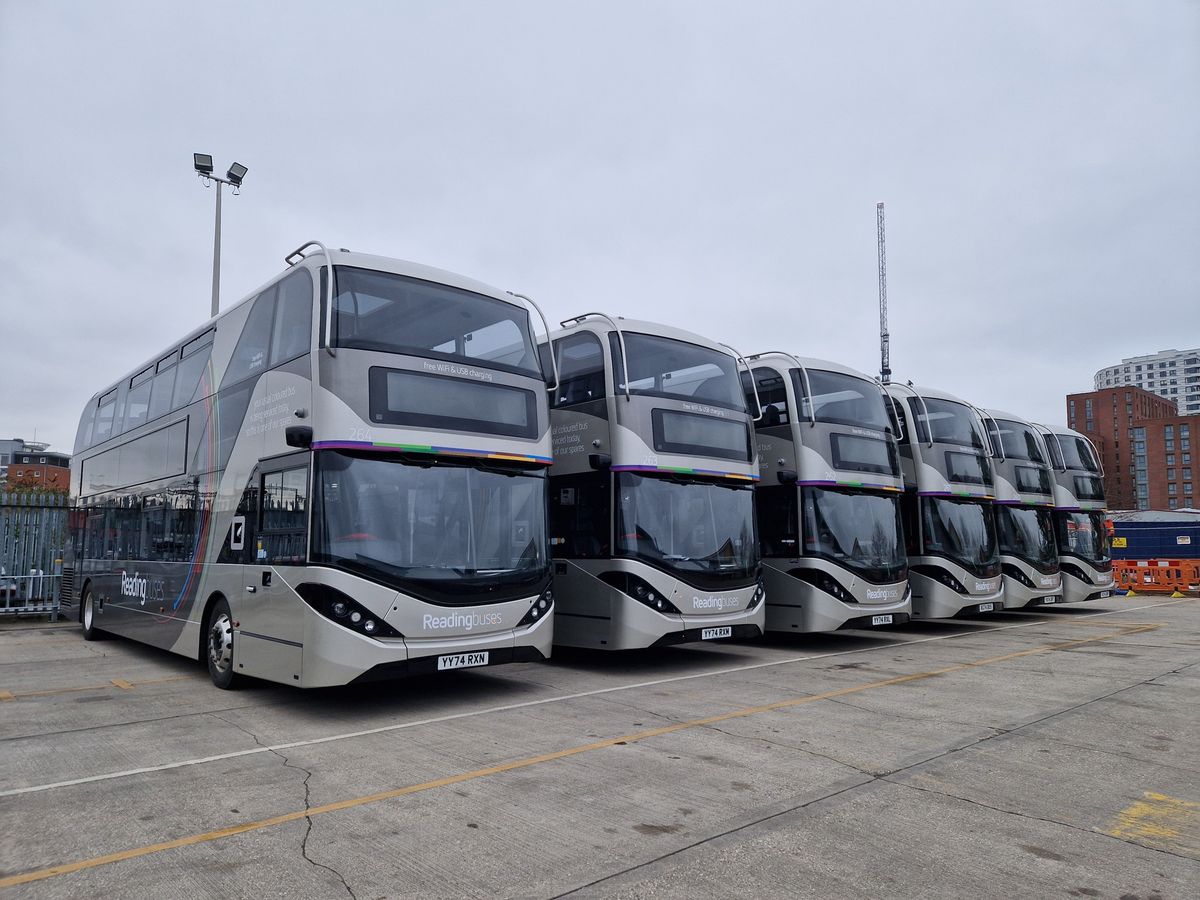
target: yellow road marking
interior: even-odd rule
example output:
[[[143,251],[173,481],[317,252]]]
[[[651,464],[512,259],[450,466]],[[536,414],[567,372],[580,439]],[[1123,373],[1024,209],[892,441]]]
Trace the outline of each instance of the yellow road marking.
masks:
[[[136,681],[129,681],[122,679],[112,679],[109,683],[76,686],[43,690],[13,693],[6,691],[0,691],[0,701],[49,696],[66,693],[88,691],[108,690],[115,686],[127,690],[139,686],[165,683],[200,678],[190,673],[159,678]]]
[[[1111,836],[1133,841],[1149,847],[1200,857],[1200,803],[1185,800],[1154,792],[1144,792],[1142,800],[1136,802],[1117,815],[1105,833]]]
[[[672,724],[508,762],[413,785],[325,804],[276,816],[60,865],[0,878],[0,888],[29,883],[174,849],[210,842],[307,818],[362,806],[571,757],[581,754],[767,712],[782,710],[884,687],[908,683],[1024,657],[1159,629],[1160,624],[1147,623],[1122,626],[1112,633],[1041,646],[974,661],[809,695],[805,695]]]

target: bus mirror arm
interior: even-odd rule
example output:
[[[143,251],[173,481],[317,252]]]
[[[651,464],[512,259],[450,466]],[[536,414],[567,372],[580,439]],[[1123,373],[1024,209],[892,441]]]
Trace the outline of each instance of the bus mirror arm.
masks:
[[[298,425],[285,427],[285,441],[288,446],[304,449],[311,447],[313,436],[313,430],[311,426]]]
[[[326,283],[326,297],[325,348],[330,356],[337,356],[332,341],[333,305],[333,287],[334,269],[331,255],[328,249],[320,241],[310,240],[299,247],[285,257],[285,261],[289,266],[294,265],[306,256],[304,252],[311,247],[316,247],[324,254],[329,268],[329,276]]]
[[[738,351],[729,345],[724,343],[720,344],[732,352],[739,367],[744,367],[750,378],[751,385],[755,400],[756,413],[751,420],[757,422],[761,421],[764,414],[755,379],[749,363]]]
[[[548,392],[553,393],[557,391],[560,384],[559,370],[551,339],[548,321],[539,305],[531,298],[524,294],[508,291],[509,295],[524,301],[535,310],[542,321],[546,336],[554,379],[554,385],[547,387]]]

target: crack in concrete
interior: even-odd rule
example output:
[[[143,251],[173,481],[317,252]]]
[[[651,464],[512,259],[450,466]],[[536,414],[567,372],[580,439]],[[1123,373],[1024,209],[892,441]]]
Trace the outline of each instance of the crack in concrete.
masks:
[[[749,741],[758,741],[773,746],[806,754],[829,761],[863,775],[874,779],[890,773],[890,771],[875,771],[864,769],[854,764],[830,755],[805,747],[790,744],[765,737],[754,735],[745,735],[734,732],[728,731],[715,725],[706,725],[705,728],[733,738]]]
[[[1005,729],[979,722],[970,722],[936,717],[912,715],[905,715],[895,712],[859,705],[848,701],[842,698],[826,698],[831,702],[846,706],[873,715],[880,715],[904,721],[933,724],[945,724],[984,729],[999,733],[1005,733]]]
[[[310,783],[313,773],[302,766],[291,763],[286,755],[262,742],[255,733],[237,723],[215,714],[210,714],[215,718],[241,731],[252,739],[257,746],[263,747],[282,761],[284,767],[304,773],[303,787],[304,791],[304,808],[306,812],[311,809]],[[301,843],[301,853],[303,858],[314,867],[326,870],[338,879],[352,900],[357,900],[356,895],[338,870],[315,860],[309,855],[308,844],[313,828],[312,816],[305,815],[306,828]]]

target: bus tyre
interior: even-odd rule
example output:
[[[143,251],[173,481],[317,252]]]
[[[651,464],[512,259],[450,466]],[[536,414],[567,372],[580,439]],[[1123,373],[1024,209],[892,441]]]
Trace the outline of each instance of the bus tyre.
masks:
[[[88,587],[85,592],[81,605],[80,616],[83,638],[87,641],[92,641],[102,638],[104,633],[95,625],[96,606],[92,589]]]
[[[227,690],[237,687],[240,680],[234,670],[233,651],[233,623],[228,602],[222,598],[215,603],[209,614],[206,626],[206,657],[208,670],[214,685],[220,689]]]

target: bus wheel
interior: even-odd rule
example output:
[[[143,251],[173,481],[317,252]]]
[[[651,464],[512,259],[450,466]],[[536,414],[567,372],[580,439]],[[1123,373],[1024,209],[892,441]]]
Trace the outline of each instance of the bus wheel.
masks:
[[[103,637],[103,632],[95,625],[95,603],[92,589],[88,587],[85,592],[81,607],[81,621],[83,638],[87,641],[93,641]]]
[[[206,643],[207,649],[206,657],[209,674],[216,687],[227,690],[236,687],[239,680],[234,670],[233,661],[233,624],[227,600],[220,599],[213,607],[208,618]]]

